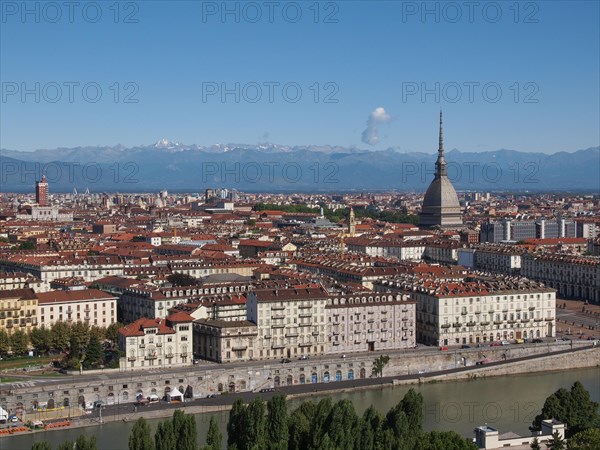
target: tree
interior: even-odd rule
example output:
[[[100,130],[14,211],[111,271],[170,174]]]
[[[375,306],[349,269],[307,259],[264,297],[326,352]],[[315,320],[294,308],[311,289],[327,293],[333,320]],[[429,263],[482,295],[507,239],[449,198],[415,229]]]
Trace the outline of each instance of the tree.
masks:
[[[106,330],[106,339],[110,340],[113,344],[117,344],[118,343],[119,335],[118,330],[124,325],[119,322],[117,322],[110,325],[109,326]]]
[[[355,444],[358,440],[358,418],[355,412],[352,402],[348,400],[341,400],[333,406],[326,424],[327,430],[327,435],[335,448],[346,449],[351,449],[355,447]]]
[[[374,376],[378,376],[382,377],[383,375],[383,370],[385,366],[389,363],[389,356],[385,355],[380,356],[374,360],[373,364],[372,373]]]
[[[534,437],[533,441],[531,442],[530,447],[533,450],[541,450],[541,447],[539,441],[537,437]]]
[[[92,436],[88,439],[85,435],[80,435],[76,441],[74,448],[74,450],[97,450],[96,440],[96,436]]]
[[[401,401],[401,406],[408,419],[408,426],[413,432],[420,433],[422,432],[422,425],[424,416],[423,409],[423,398],[421,393],[417,393],[412,387],[405,395]]]
[[[591,400],[589,393],[580,382],[575,382],[569,391],[563,388],[558,389],[555,393],[551,395],[546,399],[540,414],[536,416],[530,428],[537,431],[541,429],[541,420],[554,419],[567,424],[566,438],[572,435],[589,428],[600,427],[600,421],[599,404]]]
[[[303,450],[309,448],[312,434],[313,432],[311,425],[316,408],[313,402],[308,401],[302,403],[290,416],[288,424],[288,446],[289,450]]]
[[[59,444],[56,450],[74,450],[74,448],[75,444],[71,441],[66,441],[61,444]]]
[[[417,440],[416,445],[409,448],[416,450],[477,450],[477,446],[472,441],[461,436],[457,433],[453,431],[430,431],[432,432],[422,433],[416,436]]]
[[[275,395],[267,402],[267,443],[269,448],[273,450],[287,450],[288,446],[288,422],[287,403],[284,395]]]
[[[95,368],[99,365],[104,361],[104,353],[102,347],[98,338],[96,334],[92,334],[89,340],[89,342],[85,351],[84,366],[86,368]]]
[[[34,243],[29,241],[23,241],[25,242],[21,242],[18,248],[20,250],[34,250],[36,247]]]
[[[159,423],[155,435],[155,446],[156,450],[169,450],[177,448],[177,441],[173,429],[173,423],[171,420],[167,420]]]
[[[29,336],[30,341],[33,348],[39,353],[45,354],[48,353],[51,347],[51,331],[43,326],[31,329]]]
[[[573,435],[569,440],[567,448],[570,450],[595,450],[600,449],[600,429],[596,428],[590,428],[579,432]]]
[[[229,418],[227,426],[227,444],[229,448],[235,445],[240,449],[243,447],[240,446],[242,437],[241,434],[243,417],[245,410],[245,406],[241,398],[237,398],[234,402],[230,411]]]
[[[50,329],[51,335],[51,348],[58,352],[64,352],[68,348],[70,340],[70,328],[68,324],[62,321],[56,321]]]
[[[548,440],[547,444],[550,450],[563,450],[567,447],[565,445],[565,441],[557,430],[552,434],[552,438]]]
[[[146,420],[141,416],[136,422],[129,436],[128,446],[129,450],[154,450],[155,446],[150,436],[150,428]]]
[[[5,330],[1,329],[0,330],[0,356],[7,356],[10,350],[10,338],[8,334]]]
[[[197,284],[198,280],[192,276],[182,273],[173,273],[167,277],[167,280],[175,286],[192,286]]]
[[[38,442],[35,442],[32,446],[31,450],[52,450],[52,447],[50,443],[46,441],[42,441]]]
[[[243,449],[261,449],[265,448],[266,440],[265,425],[266,427],[265,412],[265,406],[262,400],[258,396],[246,406],[243,416],[242,427],[242,445],[238,448]]]
[[[27,352],[28,348],[28,337],[26,333],[21,330],[17,330],[10,335],[10,343],[13,354],[18,355],[23,355]]]
[[[207,445],[206,450],[222,450],[222,443],[223,437],[213,416],[211,416],[207,436]]]

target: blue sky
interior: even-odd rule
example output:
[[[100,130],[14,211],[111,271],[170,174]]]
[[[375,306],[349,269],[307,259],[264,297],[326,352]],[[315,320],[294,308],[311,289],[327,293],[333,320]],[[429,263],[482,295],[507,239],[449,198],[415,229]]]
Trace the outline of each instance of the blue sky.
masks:
[[[469,152],[503,148],[550,153],[599,146],[600,100],[600,14],[598,1],[482,2],[471,11],[463,3],[429,2],[426,6],[435,12],[423,16],[423,2],[342,1],[338,2],[277,2],[271,12],[265,2],[228,2],[227,7],[240,13],[222,16],[223,2],[118,2],[81,2],[72,12],[62,3],[30,2],[25,16],[21,2],[2,2],[0,54],[1,101],[0,147],[20,150],[91,145],[135,145],[152,143],[162,138],[189,144],[239,143],[330,144],[379,150],[394,146],[401,151],[435,152],[437,145],[437,123],[440,106],[444,111],[446,147]],[[374,120],[369,144],[360,139],[375,108],[385,108],[384,120]],[[222,88],[232,91],[223,98]],[[23,96],[23,87],[33,92]]]

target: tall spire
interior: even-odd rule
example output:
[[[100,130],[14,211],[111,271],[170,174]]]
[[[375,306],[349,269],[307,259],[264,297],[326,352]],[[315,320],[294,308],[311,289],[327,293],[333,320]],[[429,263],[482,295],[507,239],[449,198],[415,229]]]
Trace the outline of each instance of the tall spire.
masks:
[[[444,156],[443,139],[442,113],[440,109],[440,119],[439,134],[439,138],[438,155],[436,163],[436,178],[439,178],[441,176],[447,176],[447,171],[446,164]]]

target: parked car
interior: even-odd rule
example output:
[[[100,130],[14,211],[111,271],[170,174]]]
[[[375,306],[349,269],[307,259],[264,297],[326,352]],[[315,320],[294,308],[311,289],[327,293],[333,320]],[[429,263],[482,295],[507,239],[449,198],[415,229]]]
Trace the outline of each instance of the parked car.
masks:
[[[149,403],[155,403],[159,402],[159,397],[157,395],[153,394],[149,396],[148,395],[147,399]]]
[[[216,398],[217,396],[217,394],[213,393],[211,393],[207,395],[206,398]]]
[[[10,415],[8,419],[9,421],[14,423],[19,421],[18,417],[15,415]]]
[[[539,338],[536,338],[531,341],[533,343],[543,343],[543,340]]]
[[[470,345],[464,344],[461,346],[461,349],[467,349],[471,348]]]
[[[569,341],[572,339],[566,336],[564,336],[563,338],[562,336],[562,341]]]
[[[505,340],[503,340],[502,342],[501,340],[501,345],[503,346],[510,345],[510,342]]]
[[[500,346],[502,345],[501,342],[492,342],[490,345],[491,347]]]
[[[309,355],[303,355],[299,357],[299,360],[307,360],[309,359]]]
[[[480,360],[475,363],[475,365],[482,365],[487,363],[491,361],[487,358],[483,358],[485,359]]]
[[[448,347],[446,346],[442,346],[438,349],[441,351],[447,351],[448,349]]]
[[[272,387],[268,387],[270,388],[264,388],[259,391],[259,392],[264,393],[269,392],[273,392],[276,390]]]
[[[100,408],[104,406],[104,402],[100,400],[96,401],[95,401],[93,405],[94,408]]]
[[[515,339],[515,344],[524,344],[525,342],[525,340],[523,339]]]
[[[288,358],[283,358],[281,361],[281,363],[289,363],[292,361]]]

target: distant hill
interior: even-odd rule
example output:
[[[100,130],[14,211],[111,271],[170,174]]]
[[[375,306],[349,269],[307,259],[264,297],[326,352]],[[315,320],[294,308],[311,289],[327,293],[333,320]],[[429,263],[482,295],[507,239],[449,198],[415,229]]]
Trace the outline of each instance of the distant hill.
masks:
[[[234,188],[241,191],[258,192],[331,192],[375,190],[424,191],[432,179],[436,154],[398,152],[394,149],[372,151],[332,146],[302,146],[221,144],[210,146],[186,145],[162,140],[153,145],[126,148],[122,146],[61,148],[28,152],[0,149],[0,192],[31,192],[40,173],[45,171],[53,192],[67,192],[89,188],[91,192],[119,191],[124,192],[157,191],[161,189],[176,191],[198,192],[210,187]],[[484,152],[462,152],[456,149],[446,152],[449,176],[458,190],[515,191],[600,191],[600,146],[572,152],[559,152],[554,154],[530,153],[504,149]]]

